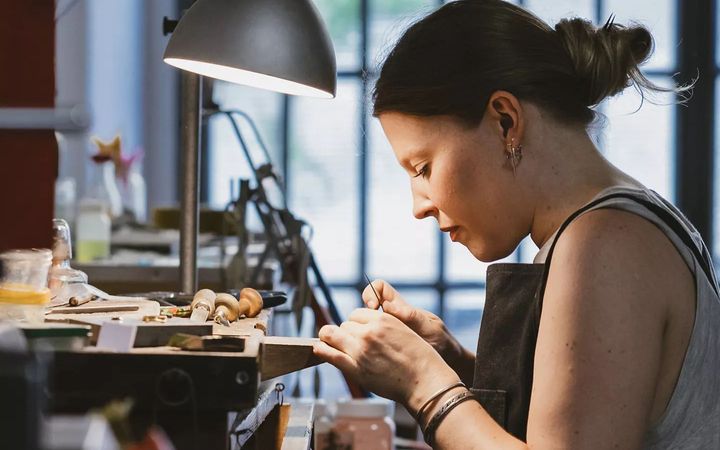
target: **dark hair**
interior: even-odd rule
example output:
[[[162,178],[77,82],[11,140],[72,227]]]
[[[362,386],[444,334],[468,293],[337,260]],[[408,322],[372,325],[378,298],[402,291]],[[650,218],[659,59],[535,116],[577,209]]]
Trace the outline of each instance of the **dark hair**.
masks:
[[[528,11],[502,0],[458,0],[445,5],[411,26],[399,40],[384,62],[373,92],[374,117],[386,112],[397,112],[420,116],[448,115],[456,117],[470,125],[479,123],[492,92],[506,90],[520,99],[530,101],[563,122],[587,125],[596,117],[592,106],[634,84],[641,91],[679,92],[690,88],[667,89],[654,85],[640,72],[639,67],[653,51],[653,39],[648,30],[639,24],[627,27],[614,23],[612,18],[602,27],[596,27],[590,22],[581,18],[563,19],[553,28]]]

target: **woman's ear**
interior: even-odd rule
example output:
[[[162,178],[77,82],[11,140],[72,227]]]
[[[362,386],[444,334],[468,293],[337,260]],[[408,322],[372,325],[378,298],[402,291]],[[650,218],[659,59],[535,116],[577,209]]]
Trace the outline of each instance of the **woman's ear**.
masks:
[[[515,144],[520,144],[522,140],[524,128],[524,116],[522,108],[518,99],[512,94],[506,91],[495,91],[490,98],[486,110],[486,116],[491,122],[493,129],[497,131],[498,136],[505,145],[515,142]]]

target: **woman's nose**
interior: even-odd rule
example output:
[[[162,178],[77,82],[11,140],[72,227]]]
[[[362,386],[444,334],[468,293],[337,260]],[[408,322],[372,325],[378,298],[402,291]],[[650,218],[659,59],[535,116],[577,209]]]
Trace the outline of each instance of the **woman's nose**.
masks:
[[[413,214],[416,219],[423,219],[427,217],[437,217],[437,209],[432,202],[428,197],[414,192],[413,195]]]

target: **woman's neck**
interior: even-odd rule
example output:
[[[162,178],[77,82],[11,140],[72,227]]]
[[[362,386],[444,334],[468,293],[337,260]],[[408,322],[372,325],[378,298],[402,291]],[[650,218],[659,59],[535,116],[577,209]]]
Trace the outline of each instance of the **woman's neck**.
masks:
[[[534,243],[540,248],[557,230],[567,217],[593,199],[597,194],[606,189],[615,186],[642,187],[642,185],[615,167],[602,156],[586,133],[568,132],[556,134],[555,138],[544,142],[554,142],[553,146],[544,147],[539,159],[536,174],[545,174],[536,179],[534,184],[540,187],[535,194],[535,205],[530,235]]]

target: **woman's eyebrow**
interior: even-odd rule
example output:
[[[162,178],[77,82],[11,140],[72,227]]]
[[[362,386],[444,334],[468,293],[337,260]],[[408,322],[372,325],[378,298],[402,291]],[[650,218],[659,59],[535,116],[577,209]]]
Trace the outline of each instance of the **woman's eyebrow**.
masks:
[[[429,153],[430,149],[426,146],[418,146],[411,149],[407,151],[405,159],[410,166],[410,160],[413,159],[424,158]]]

